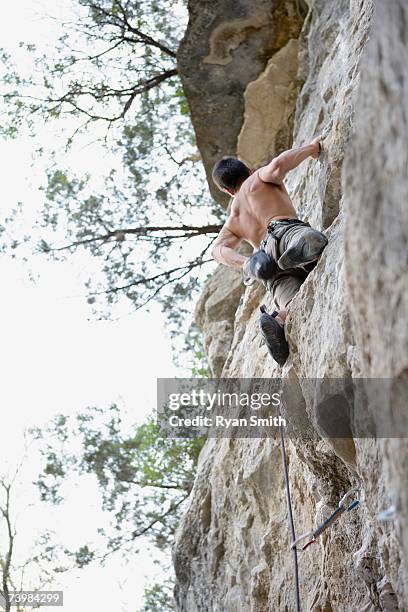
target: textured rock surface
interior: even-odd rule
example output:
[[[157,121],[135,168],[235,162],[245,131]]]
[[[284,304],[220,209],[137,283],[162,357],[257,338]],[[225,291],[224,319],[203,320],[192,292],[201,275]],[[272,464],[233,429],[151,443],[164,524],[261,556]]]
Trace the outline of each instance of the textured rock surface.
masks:
[[[325,153],[320,163],[306,162],[291,174],[286,184],[301,215],[317,227],[326,228],[329,244],[317,266],[294,299],[287,329],[292,354],[283,371],[272,363],[258,333],[258,305],[272,302],[261,286],[247,289],[236,311],[230,351],[217,362],[225,377],[261,377],[282,376],[291,381],[292,395],[286,406],[286,415],[301,429],[324,427],[324,410],[328,378],[367,377],[394,377],[380,402],[370,407],[373,428],[379,427],[385,414],[406,409],[406,397],[402,397],[398,384],[407,377],[407,189],[408,86],[406,69],[408,8],[404,0],[376,4],[376,15],[372,24],[374,2],[369,0],[308,1],[310,9],[299,40],[298,75],[286,70],[286,89],[303,82],[296,105],[293,137],[295,144],[302,144],[320,132],[325,136]],[[401,611],[408,610],[408,442],[402,439],[367,440],[353,439],[312,442],[303,440],[286,443],[297,533],[304,533],[328,516],[344,492],[354,485],[361,489],[361,508],[345,516],[320,538],[314,547],[299,555],[303,609],[315,612]],[[209,440],[202,453],[196,483],[180,527],[174,551],[178,608],[189,612],[290,611],[295,610],[292,570],[280,454],[276,442],[269,440]],[[281,131],[267,107],[256,108],[256,95],[263,96],[271,73],[284,49],[272,56],[264,74],[247,88],[245,123],[239,142],[239,153],[254,164],[270,152],[279,150]],[[221,296],[229,271],[218,268],[212,287],[203,297],[198,311],[206,313],[206,332],[212,335],[211,294]],[[272,129],[261,141],[257,131],[251,144],[250,116],[258,126],[263,119]],[[392,503],[397,507],[395,521],[380,522],[377,515]],[[321,378],[319,393],[311,393],[306,378]]]
[[[292,141],[293,119],[299,84],[297,79],[298,65],[298,43],[296,39],[292,39],[270,59],[265,70],[257,80],[249,84],[244,94],[245,106],[244,122],[238,140],[238,153],[240,158],[255,168],[263,166],[282,150],[290,148]]]
[[[198,145],[209,180],[209,186],[214,198],[226,206],[229,199],[215,188],[210,177],[213,165],[221,156],[235,154],[237,139],[243,122],[244,106],[243,94],[248,83],[255,80],[264,69],[269,57],[287,44],[290,39],[298,37],[305,13],[304,0],[226,0],[219,2],[212,0],[189,0],[189,24],[178,53],[179,70],[192,115]]]
[[[398,390],[402,381],[406,381],[408,373],[408,328],[407,324],[408,300],[408,232],[407,217],[408,185],[408,88],[406,59],[408,54],[408,4],[403,0],[390,4],[378,3],[375,31],[364,58],[359,94],[356,104],[356,135],[351,144],[344,175],[346,223],[346,264],[352,324],[361,371],[367,376],[393,378],[390,387],[382,402],[376,402],[372,410],[374,422],[379,425],[386,415],[407,415],[407,397]],[[388,559],[388,574],[397,591],[402,610],[408,608],[408,578],[407,574],[408,544],[407,518],[408,514],[408,441],[403,439],[384,440],[377,449],[362,448],[359,453],[361,469],[369,480],[370,471],[378,469],[377,452],[380,456],[378,481],[379,491],[383,487],[394,495],[398,511],[394,524],[395,532],[389,529],[390,538],[380,530],[379,547],[382,559]],[[371,507],[377,504],[375,484],[371,493]],[[384,593],[384,603],[388,596]]]
[[[208,281],[196,307],[195,318],[204,335],[205,347],[211,374],[214,378],[220,376],[230,349],[234,331],[234,321],[237,308],[244,289],[241,272],[233,269],[225,269],[220,265]]]

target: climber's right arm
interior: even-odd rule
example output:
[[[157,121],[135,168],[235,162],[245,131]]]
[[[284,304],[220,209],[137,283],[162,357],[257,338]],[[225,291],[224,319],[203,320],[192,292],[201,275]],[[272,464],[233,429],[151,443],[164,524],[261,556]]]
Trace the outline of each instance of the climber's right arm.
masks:
[[[220,263],[238,269],[243,268],[249,258],[242,255],[236,251],[242,240],[224,225],[217,238],[211,251],[211,254],[214,259]]]
[[[302,162],[310,156],[316,159],[319,157],[321,146],[321,138],[319,137],[314,139],[311,144],[301,147],[288,150],[282,153],[271,161],[268,165],[261,168],[258,173],[259,178],[263,181],[273,183],[278,185],[282,183],[287,173],[297,167]]]

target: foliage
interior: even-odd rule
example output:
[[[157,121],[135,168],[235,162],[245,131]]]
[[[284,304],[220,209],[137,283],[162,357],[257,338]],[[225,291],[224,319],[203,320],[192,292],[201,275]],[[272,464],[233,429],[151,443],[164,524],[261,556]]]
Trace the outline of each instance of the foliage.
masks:
[[[60,167],[56,153],[43,151],[51,159],[44,196],[44,211],[36,233],[40,232],[39,251],[62,258],[84,249],[96,260],[97,268],[87,282],[88,300],[100,316],[110,316],[113,302],[126,297],[137,309],[153,300],[159,300],[172,322],[172,329],[178,329],[189,313],[188,307],[202,280],[201,266],[210,260],[209,249],[221,226],[222,212],[207,194],[205,179],[176,62],[177,49],[186,24],[186,10],[182,3],[171,0],[75,0],[76,14],[74,19],[63,24],[63,32],[53,52],[42,53],[32,44],[22,43],[22,47],[32,59],[32,69],[25,76],[11,65],[11,57],[2,57],[7,69],[3,82],[6,115],[3,119],[5,136],[15,137],[28,127],[35,133],[41,121],[65,126],[67,148],[86,135],[98,143],[94,153],[110,151],[111,167],[102,181],[96,178],[90,155],[88,168],[76,176],[71,170]]]
[[[37,483],[43,500],[60,504],[63,498],[61,490],[66,479],[71,475],[93,474],[96,478],[101,492],[102,506],[113,518],[109,529],[101,527],[98,531],[104,542],[104,550],[96,550],[92,542],[85,543],[79,550],[72,554],[78,566],[84,566],[95,559],[102,560],[119,549],[123,552],[134,550],[135,540],[141,536],[147,536],[158,548],[165,549],[169,544],[175,531],[182,506],[192,487],[197,459],[203,443],[202,439],[176,440],[161,439],[155,421],[149,420],[126,434],[120,411],[116,405],[112,405],[108,412],[98,408],[91,408],[75,417],[57,416],[46,430],[37,429],[33,431],[34,436],[42,442],[42,454],[44,458],[44,468]],[[77,440],[79,448],[73,449],[72,441]]]
[[[20,463],[13,477],[0,476],[0,532],[1,536],[0,545],[0,607],[7,612],[14,610],[18,612],[25,612],[26,606],[19,602],[11,603],[11,593],[15,591],[30,590],[35,593],[50,586],[55,578],[55,574],[67,571],[68,567],[61,566],[59,562],[63,553],[62,548],[53,541],[53,534],[49,531],[43,532],[33,544],[32,550],[25,551],[25,558],[21,559],[21,548],[22,539],[18,531],[18,516],[22,510],[22,506],[17,497],[16,492],[17,478],[24,463]]]
[[[173,584],[168,578],[159,583],[154,583],[145,589],[144,596],[144,604],[139,612],[153,612],[151,611],[170,612],[176,609],[174,604],[173,593]]]
[[[10,105],[8,112],[9,122],[8,127],[13,126],[18,130],[28,119],[34,127],[36,114],[45,120],[65,116],[83,119],[83,124],[79,124],[78,129],[82,130],[95,123],[104,122],[109,125],[123,118],[138,101],[138,96],[177,75],[176,50],[186,21],[173,12],[178,3],[171,0],[76,0],[72,7],[75,13],[71,19],[62,23],[62,31],[54,55],[38,55],[36,45],[23,42],[19,45],[35,57],[34,69],[25,77],[15,71],[8,71],[5,80],[6,89],[5,99]],[[3,51],[3,61],[9,63],[11,58]]]
[[[202,330],[193,322],[189,329],[185,339],[185,351],[186,355],[191,356],[191,376],[197,378],[206,378],[210,377],[209,366],[203,343],[203,337]]]

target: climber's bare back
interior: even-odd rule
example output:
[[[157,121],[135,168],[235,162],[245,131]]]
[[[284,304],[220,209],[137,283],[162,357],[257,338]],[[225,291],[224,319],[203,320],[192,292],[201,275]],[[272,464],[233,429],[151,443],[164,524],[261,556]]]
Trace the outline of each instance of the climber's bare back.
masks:
[[[239,191],[234,198],[229,216],[224,227],[229,230],[236,236],[249,242],[257,250],[262,240],[265,236],[266,229],[270,221],[285,218],[295,218],[297,214],[283,182],[279,185],[263,181],[259,176],[260,168],[243,182]]]
[[[261,241],[265,236],[268,224],[272,220],[276,220],[284,218],[295,218],[297,214],[286,189],[284,185],[284,179],[287,173],[295,168],[303,161],[310,157],[318,159],[322,148],[320,136],[313,140],[311,144],[285,151],[272,160],[269,164],[250,174],[250,170],[243,163],[238,161],[248,172],[247,176],[239,186],[216,183],[220,189],[235,196],[231,208],[230,214],[214,243],[211,253],[214,259],[233,268],[243,268],[246,264],[248,258],[237,251],[242,240],[248,241],[255,249],[259,248]]]

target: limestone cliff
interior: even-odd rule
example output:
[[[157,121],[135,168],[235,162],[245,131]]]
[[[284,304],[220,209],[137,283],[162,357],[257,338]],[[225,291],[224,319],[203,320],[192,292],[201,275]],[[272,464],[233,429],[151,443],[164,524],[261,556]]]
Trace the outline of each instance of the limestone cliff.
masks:
[[[325,382],[331,378],[376,377],[390,380],[382,402],[367,403],[373,429],[379,428],[386,412],[405,410],[406,398],[401,395],[400,383],[408,378],[407,314],[408,88],[406,61],[408,54],[408,6],[404,0],[308,0],[307,12],[302,2],[240,2],[233,22],[230,3],[190,0],[191,23],[184,42],[184,50],[195,48],[194,63],[211,84],[209,92],[202,86],[202,100],[197,101],[198,76],[184,76],[199,145],[207,170],[219,154],[235,151],[249,163],[259,166],[292,142],[299,146],[318,134],[324,136],[325,154],[319,163],[306,162],[288,176],[287,186],[301,217],[326,232],[330,242],[318,264],[294,300],[286,329],[292,353],[283,370],[272,363],[258,333],[258,308],[261,303],[272,304],[261,285],[243,290],[238,273],[220,267],[209,282],[198,305],[198,321],[204,329],[212,373],[226,377],[282,377],[291,381],[295,394],[287,408],[289,419],[319,432],[318,424],[324,428]],[[353,485],[361,490],[361,507],[328,530],[309,551],[299,555],[303,609],[318,612],[403,611],[408,609],[408,443],[406,439],[324,439],[304,441],[296,439],[286,442],[297,533],[305,532],[331,513],[342,494]],[[178,532],[174,551],[177,609],[189,612],[294,611],[294,592],[285,499],[279,447],[275,440],[209,440],[202,451],[196,482]],[[217,127],[205,134],[205,116],[224,108],[223,122],[233,108],[234,121],[227,135]],[[321,379],[320,400],[308,392],[306,379]],[[391,521],[381,521],[378,514],[392,503],[396,509]],[[225,81],[226,65],[235,80],[243,72],[239,87]],[[263,60],[256,63],[252,54],[261,47]]]
[[[298,37],[305,13],[304,0],[225,0],[218,2],[211,0],[189,0],[189,22],[186,34],[178,50],[178,61],[179,71],[190,108],[198,144],[208,177],[213,165],[221,156],[235,154],[244,108],[243,96],[246,86],[257,78],[272,55],[287,44],[290,39]],[[214,197],[223,204],[227,204],[227,198],[217,191],[210,180],[209,187]]]

